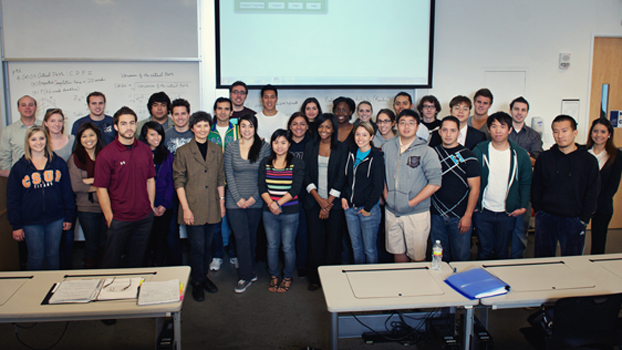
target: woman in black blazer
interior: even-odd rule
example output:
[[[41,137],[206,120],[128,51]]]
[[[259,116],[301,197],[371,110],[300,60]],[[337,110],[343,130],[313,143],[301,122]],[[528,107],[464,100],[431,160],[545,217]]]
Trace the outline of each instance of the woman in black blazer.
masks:
[[[592,237],[591,254],[605,254],[607,230],[613,214],[613,197],[617,191],[619,186],[622,173],[622,152],[616,148],[612,140],[613,134],[613,127],[609,120],[605,118],[598,118],[592,123],[587,144],[589,151],[598,159],[600,170],[601,185],[597,203],[597,209],[592,218],[591,237]]]
[[[317,270],[320,265],[332,265],[341,263],[341,246],[344,222],[344,216],[340,200],[341,192],[345,183],[345,176],[344,167],[347,156],[347,147],[337,140],[337,125],[336,118],[333,114],[325,113],[316,118],[317,132],[317,140],[307,143],[304,154],[305,166],[305,188],[309,194],[305,198],[304,205],[307,211],[308,237],[308,245],[309,249],[308,260],[309,291],[317,290],[320,286],[319,276]]]

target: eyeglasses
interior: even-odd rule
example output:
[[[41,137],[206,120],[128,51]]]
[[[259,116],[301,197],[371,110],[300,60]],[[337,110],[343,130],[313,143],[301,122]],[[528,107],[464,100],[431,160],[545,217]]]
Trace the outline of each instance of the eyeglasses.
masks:
[[[417,123],[415,122],[410,122],[402,121],[399,123],[401,126],[405,126],[407,125],[413,127],[417,125]]]
[[[422,109],[435,109],[437,108],[433,105],[423,105]]]
[[[114,277],[110,283],[103,285],[103,289],[106,289],[107,291],[114,292],[121,292],[126,290],[130,288],[132,283],[132,282],[131,278],[127,279],[121,279],[118,281],[122,283],[115,283],[116,279],[116,277]],[[125,284],[125,280],[129,281],[129,282],[126,286]]]
[[[234,95],[246,95],[247,93],[246,91],[234,90],[231,93]]]
[[[390,124],[392,122],[389,118],[389,120],[377,120],[377,124]]]

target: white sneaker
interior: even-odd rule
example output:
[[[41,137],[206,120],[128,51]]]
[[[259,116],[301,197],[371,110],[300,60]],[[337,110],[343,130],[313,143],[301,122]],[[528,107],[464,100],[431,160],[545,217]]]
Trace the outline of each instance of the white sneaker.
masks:
[[[217,271],[219,270],[223,262],[223,259],[219,258],[213,258],[213,259],[209,266],[210,270]]]
[[[251,281],[247,281],[243,279],[239,280],[235,289],[235,292],[239,294],[245,292],[245,290],[253,283],[252,279]]]
[[[230,263],[235,266],[236,269],[240,268],[239,267],[238,258],[236,257],[232,258],[230,258]]]

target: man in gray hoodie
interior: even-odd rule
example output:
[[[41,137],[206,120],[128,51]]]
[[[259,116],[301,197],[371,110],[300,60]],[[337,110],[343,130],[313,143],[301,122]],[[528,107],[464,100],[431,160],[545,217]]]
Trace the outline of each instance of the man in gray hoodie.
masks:
[[[441,164],[434,150],[427,145],[426,141],[416,136],[421,120],[417,112],[410,109],[405,109],[400,112],[397,118],[399,137],[394,138],[383,145],[385,156],[386,186],[384,193],[386,200],[386,248],[389,253],[394,254],[395,262],[421,261],[425,260],[426,246],[430,230],[430,197],[441,187],[442,173]]]

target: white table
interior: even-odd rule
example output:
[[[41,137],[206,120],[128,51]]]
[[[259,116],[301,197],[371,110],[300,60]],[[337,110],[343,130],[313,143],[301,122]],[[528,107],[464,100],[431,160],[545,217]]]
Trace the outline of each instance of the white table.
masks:
[[[619,276],[607,269],[607,264],[618,264],[622,267],[622,254],[610,254],[608,255],[578,256],[504,260],[457,262],[449,264],[459,272],[476,267],[482,267],[510,284],[510,292],[501,296],[481,299],[481,304],[493,309],[505,308],[537,307],[544,303],[552,303],[561,298],[570,297],[612,294],[622,292],[622,270]],[[508,276],[509,271],[514,276]]]
[[[148,306],[136,306],[136,299],[125,300],[98,301],[82,304],[41,304],[53,285],[67,277],[83,276],[87,277],[143,277],[147,281],[165,281],[178,278],[183,284],[183,296],[187,286],[191,267],[185,266],[177,267],[87,270],[73,270],[5,272],[0,273],[0,322],[4,323],[23,322],[68,321],[108,319],[145,318],[156,318],[156,340],[161,327],[163,317],[172,317],[174,321],[174,341],[177,349],[181,350],[181,311],[183,299],[176,303],[172,303]]]
[[[444,278],[451,274],[451,269],[445,262],[440,271],[429,270],[430,262],[418,263],[322,266],[318,269],[328,310],[331,316],[330,349],[338,349],[339,331],[339,313],[421,308],[462,307],[466,309],[464,340],[465,349],[468,349],[473,325],[473,307],[479,304],[479,300],[470,300],[457,292],[444,282]],[[420,279],[420,281],[413,281],[408,278],[409,274],[414,278]],[[422,278],[428,283],[420,283]]]

